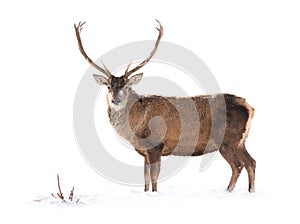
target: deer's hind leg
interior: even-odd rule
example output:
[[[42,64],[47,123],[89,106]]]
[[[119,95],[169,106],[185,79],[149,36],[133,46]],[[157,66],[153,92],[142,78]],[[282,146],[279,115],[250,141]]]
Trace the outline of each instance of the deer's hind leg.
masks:
[[[243,165],[235,154],[232,148],[228,148],[228,147],[223,146],[220,148],[220,152],[223,157],[229,164],[232,170],[232,175],[228,186],[227,189],[228,192],[232,192],[232,191],[234,188],[238,178],[243,168]]]
[[[238,157],[240,161],[245,167],[247,171],[248,175],[249,182],[249,186],[248,191],[250,192],[254,192],[255,190],[254,182],[255,180],[255,174],[256,162],[250,155],[247,151],[244,144],[239,146],[237,151],[236,154]]]

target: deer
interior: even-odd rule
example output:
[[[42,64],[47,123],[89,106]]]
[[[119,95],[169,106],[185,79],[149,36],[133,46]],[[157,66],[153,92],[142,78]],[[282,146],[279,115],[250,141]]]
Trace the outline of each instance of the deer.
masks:
[[[212,152],[219,151],[223,158],[227,161],[231,168],[232,172],[227,191],[232,192],[243,168],[247,171],[249,184],[247,189],[250,193],[255,191],[254,185],[256,162],[250,155],[246,149],[245,144],[250,128],[250,124],[254,114],[254,109],[247,103],[245,99],[231,94],[223,93],[207,95],[200,95],[188,97],[176,97],[153,95],[140,95],[134,91],[132,87],[140,82],[144,73],[135,73],[149,62],[156,52],[163,34],[163,25],[157,20],[159,27],[156,27],[158,34],[154,47],[149,56],[135,67],[130,70],[131,62],[127,65],[124,75],[118,77],[113,75],[102,61],[102,66],[97,65],[86,53],[83,47],[81,37],[81,32],[85,22],[74,25],[78,46],[81,53],[91,66],[101,72],[101,75],[93,74],[93,77],[97,84],[108,87],[107,97],[109,121],[119,136],[127,140],[140,155],[144,157],[144,192],[149,191],[150,185],[151,184],[153,192],[157,192],[157,184],[160,171],[162,156],[201,156]],[[182,115],[190,126],[183,129],[184,122],[179,120]],[[181,107],[181,112],[177,109]],[[190,115],[195,111],[194,115]]]

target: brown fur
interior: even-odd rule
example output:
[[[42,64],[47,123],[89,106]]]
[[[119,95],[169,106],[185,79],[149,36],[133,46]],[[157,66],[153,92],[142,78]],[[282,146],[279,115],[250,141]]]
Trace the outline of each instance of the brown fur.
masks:
[[[232,169],[232,177],[228,187],[228,191],[232,191],[239,175],[243,167],[246,167],[249,177],[249,191],[254,192],[254,180],[255,162],[247,152],[244,143],[248,134],[250,124],[254,111],[245,101],[245,99],[233,95],[227,94],[207,95],[188,98],[165,97],[152,95],[148,96],[140,96],[130,89],[128,102],[124,110],[114,110],[111,106],[108,110],[110,121],[120,136],[128,140],[135,148],[138,153],[145,157],[145,190],[149,190],[149,180],[151,179],[153,192],[157,190],[157,180],[159,173],[161,156],[175,155],[176,156],[198,156],[215,151],[220,149],[220,153],[230,165]],[[200,126],[197,131],[192,129],[189,131],[199,133],[196,145],[191,144],[192,139],[186,138],[178,149],[177,145],[181,134],[181,123],[179,113],[175,106],[191,102],[191,99],[194,104],[200,120]],[[155,135],[156,130],[160,131],[162,123],[156,123],[150,131],[149,124],[151,119],[158,116],[162,117],[167,127],[162,141],[158,144],[157,142],[145,141],[151,134]],[[187,104],[184,110],[188,115],[191,109]],[[222,129],[222,124],[218,124],[219,120],[224,122]],[[222,137],[219,145],[215,143]],[[215,124],[213,128],[212,125],[213,120]],[[189,123],[194,121],[185,121]]]

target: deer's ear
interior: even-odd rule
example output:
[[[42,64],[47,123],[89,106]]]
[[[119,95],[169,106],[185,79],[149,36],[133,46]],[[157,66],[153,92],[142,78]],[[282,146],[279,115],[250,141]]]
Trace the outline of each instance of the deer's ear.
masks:
[[[94,74],[93,76],[96,82],[100,85],[108,85],[109,83],[108,79],[102,76]]]
[[[133,75],[133,76],[129,78],[128,83],[127,85],[130,86],[134,85],[141,81],[142,77],[143,77],[143,73],[138,73],[140,74]]]

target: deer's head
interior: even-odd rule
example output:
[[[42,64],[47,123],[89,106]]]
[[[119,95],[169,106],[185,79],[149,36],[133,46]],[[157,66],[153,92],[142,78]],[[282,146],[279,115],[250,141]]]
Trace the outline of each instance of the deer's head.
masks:
[[[143,73],[133,74],[148,63],[155,53],[156,51],[163,33],[163,28],[160,22],[157,20],[159,24],[159,28],[155,28],[160,32],[157,39],[154,48],[147,59],[143,60],[138,66],[130,70],[129,70],[131,63],[129,63],[125,71],[124,75],[117,77],[111,74],[107,67],[103,64],[103,68],[92,61],[86,54],[81,41],[80,33],[85,23],[79,23],[78,25],[74,24],[77,39],[80,51],[87,61],[95,68],[100,71],[104,75],[100,75],[94,74],[93,76],[95,80],[99,85],[103,85],[107,86],[108,90],[108,101],[110,105],[116,108],[121,108],[127,103],[129,91],[131,90],[131,86],[136,84],[142,79]]]

